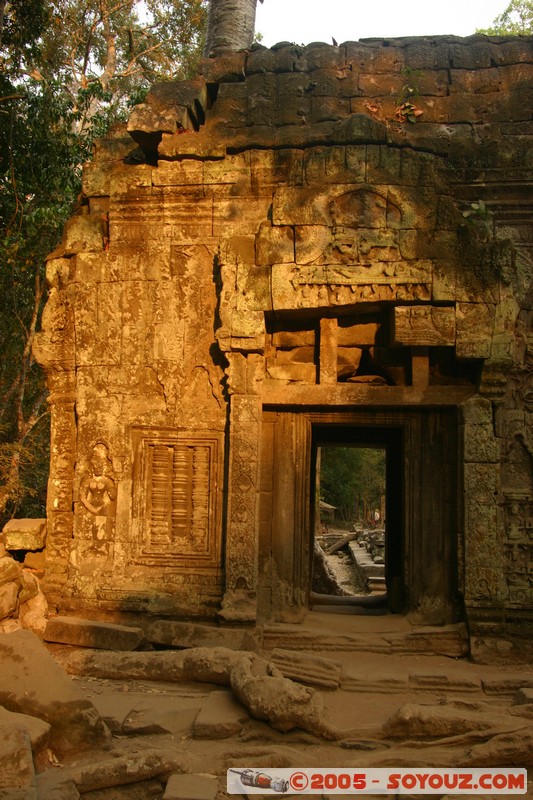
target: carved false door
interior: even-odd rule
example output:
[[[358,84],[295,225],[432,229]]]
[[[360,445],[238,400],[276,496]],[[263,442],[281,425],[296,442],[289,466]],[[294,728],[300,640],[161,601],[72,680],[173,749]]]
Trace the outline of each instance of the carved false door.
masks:
[[[295,622],[302,620],[308,606],[311,571],[310,485],[311,427],[309,420],[303,414],[269,411],[263,414],[261,470],[260,520],[258,571],[258,614],[260,618],[286,622]]]

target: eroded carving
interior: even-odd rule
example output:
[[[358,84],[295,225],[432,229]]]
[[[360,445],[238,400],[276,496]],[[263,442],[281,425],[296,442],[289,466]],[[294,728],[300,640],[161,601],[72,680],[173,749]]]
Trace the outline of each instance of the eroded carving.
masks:
[[[454,346],[456,334],[455,308],[447,307],[417,306],[415,307],[395,307],[394,312],[394,339],[397,344],[416,346]]]
[[[85,473],[80,482],[80,499],[85,508],[92,514],[98,516],[109,517],[113,515],[116,496],[116,484],[114,478],[113,466],[109,454],[108,446],[103,442],[98,442],[93,446],[89,469]]]

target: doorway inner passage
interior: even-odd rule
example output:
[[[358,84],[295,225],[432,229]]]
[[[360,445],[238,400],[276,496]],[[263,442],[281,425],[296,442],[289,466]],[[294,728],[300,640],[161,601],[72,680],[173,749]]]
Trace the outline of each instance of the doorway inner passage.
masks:
[[[385,566],[386,558],[385,542],[386,536],[386,449],[382,447],[371,448],[360,446],[326,446],[317,448],[312,590],[313,594],[356,599],[383,597],[386,592]]]
[[[311,503],[312,550],[313,554],[310,607],[331,606],[346,613],[373,613],[400,612],[404,610],[404,567],[403,558],[404,524],[403,501],[404,493],[403,440],[401,428],[387,426],[313,425],[313,442]]]

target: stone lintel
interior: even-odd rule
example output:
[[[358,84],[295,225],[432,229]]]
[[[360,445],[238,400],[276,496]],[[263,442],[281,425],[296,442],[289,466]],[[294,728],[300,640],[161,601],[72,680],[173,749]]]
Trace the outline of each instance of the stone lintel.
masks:
[[[407,387],[391,386],[370,386],[366,384],[346,384],[312,385],[306,384],[288,385],[285,381],[264,380],[262,400],[264,404],[286,406],[349,406],[360,404],[375,406],[391,405],[398,406],[460,406],[475,394],[475,388],[468,386],[432,386],[422,389],[412,386]]]

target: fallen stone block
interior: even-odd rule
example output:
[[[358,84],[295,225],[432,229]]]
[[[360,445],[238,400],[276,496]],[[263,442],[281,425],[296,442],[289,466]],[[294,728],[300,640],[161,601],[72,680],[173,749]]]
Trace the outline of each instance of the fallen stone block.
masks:
[[[409,674],[409,689],[413,691],[420,691],[425,692],[429,691],[452,692],[481,692],[481,681],[462,676],[458,679],[444,674],[442,675],[430,673]]]
[[[131,627],[105,622],[88,620],[75,617],[58,616],[48,620],[44,634],[45,641],[106,650],[125,651],[136,650],[142,643],[144,639],[144,634],[141,628]]]
[[[171,682],[184,681],[188,679],[185,675],[183,664],[187,651],[130,652],[126,651],[119,652],[85,649],[87,650],[61,651],[54,653],[54,658],[69,674],[110,679],[136,679]]]
[[[165,694],[127,693],[103,692],[93,697],[94,704],[111,731],[117,734],[147,734],[170,733],[176,735],[185,735],[191,731],[195,720],[207,695],[194,693],[190,698]]]
[[[168,780],[164,795],[162,800],[215,800],[218,790],[218,780],[216,776],[206,775],[202,775],[172,774]]]
[[[441,705],[432,705],[406,704],[400,707],[384,724],[382,730],[385,737],[393,739],[408,739],[421,740],[442,739],[468,734],[472,732],[485,731],[489,734],[516,728],[518,724],[511,717],[491,710],[479,705],[459,702]]]
[[[513,701],[513,705],[518,705],[533,704],[533,688],[523,687],[518,691],[514,697]]]
[[[48,652],[35,634],[26,630],[19,630],[0,637],[0,672],[2,679],[0,686],[0,703],[9,710],[35,716],[50,724],[50,748],[60,756],[99,746],[106,746],[110,740],[110,734],[93,705],[75,685]]]
[[[189,735],[192,731],[194,723],[200,709],[200,699],[196,698],[187,700],[183,698],[178,699],[182,702],[169,703],[169,698],[165,698],[168,706],[166,710],[149,708],[149,704],[144,708],[134,708],[126,718],[123,725],[123,733],[130,735],[163,734],[167,733],[177,736]]]
[[[272,653],[270,660],[280,671],[284,677],[301,683],[318,686],[330,689],[336,689],[340,686],[342,667],[341,662],[299,652],[276,648]]]
[[[12,519],[6,523],[2,531],[5,546],[8,551],[13,550],[25,550],[32,551],[41,550],[45,547],[46,537],[47,523],[46,519],[27,519]]]
[[[66,654],[58,653],[56,657],[74,674],[79,674],[111,678],[128,678],[148,680],[197,681],[231,687],[235,695],[256,719],[265,720],[276,729],[284,731],[300,728],[314,735],[329,739],[338,738],[338,732],[324,720],[325,711],[322,698],[313,688],[302,686],[284,677],[276,667],[252,653],[221,648],[194,648],[183,651],[160,653],[99,653],[93,650],[86,653]]]
[[[19,724],[6,722],[3,718],[0,722],[0,798],[3,792],[5,797],[15,796],[14,791],[19,790],[33,790],[35,785],[35,773],[30,739],[27,729]],[[14,792],[12,795],[5,792]]]
[[[193,737],[200,739],[222,739],[237,735],[241,730],[243,725],[249,718],[248,712],[230,691],[213,691],[204,702],[195,721],[193,728]]]
[[[209,647],[224,647],[236,650],[244,650],[256,652],[260,649],[256,633],[240,629],[235,629],[168,620],[159,620],[154,622],[146,622],[143,626],[146,639],[153,644],[158,644],[180,648]]]
[[[6,618],[0,622],[0,633],[8,634],[21,629],[21,625],[18,619],[10,618]]]
[[[22,587],[19,594],[19,600],[20,604],[25,603],[32,598],[36,597],[40,591],[40,587],[38,579],[30,572],[28,570],[22,569]]]
[[[46,551],[33,552],[27,552],[24,559],[24,568],[30,569],[36,572],[38,578],[43,576],[46,566]]]
[[[47,625],[48,605],[46,598],[40,590],[38,594],[19,606],[18,618],[22,628],[29,629],[38,634],[42,635]]]
[[[183,771],[183,766],[179,757],[171,754],[167,749],[144,748],[131,753],[80,765],[76,765],[65,769],[65,773],[73,780],[82,795],[88,792],[117,786],[121,786],[149,779],[158,776],[166,776],[179,771]]]
[[[11,556],[7,555],[0,557],[0,587],[11,582],[15,582],[19,584],[20,588],[22,588],[22,569],[19,563],[14,560]]]
[[[79,800],[80,796],[79,792],[74,781],[59,768],[53,767],[37,775],[37,788],[39,800]]]
[[[473,745],[466,756],[461,762],[459,766],[486,767],[492,766],[503,767],[513,766],[522,767],[533,767],[533,725],[521,730],[499,734],[482,743]]]
[[[18,598],[20,589],[20,585],[14,581],[0,586],[0,619],[8,618],[17,613],[18,606]]]
[[[25,730],[29,738],[31,748],[34,760],[39,760],[49,743],[50,733],[50,725],[46,722],[36,717],[25,714],[11,712],[0,706],[0,727],[5,728],[19,728]]]
[[[155,778],[120,787],[113,787],[106,789],[100,789],[83,794],[83,800],[160,800],[163,795],[165,781],[163,779]]]
[[[330,740],[338,738],[338,732],[325,721],[325,711],[323,699],[313,688],[302,686],[284,677],[274,666],[252,654],[243,654],[231,671],[231,687],[236,696],[250,712],[255,719],[266,720],[273,728],[284,732],[299,728],[312,734]]]
[[[509,695],[513,696],[520,690],[526,688],[533,688],[533,676],[529,673],[519,673],[517,674],[511,674],[503,675],[499,677],[490,679],[482,679],[482,688],[487,695]]]

